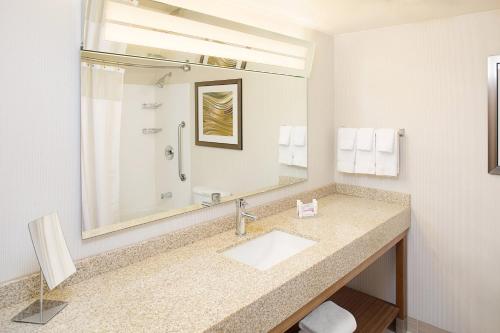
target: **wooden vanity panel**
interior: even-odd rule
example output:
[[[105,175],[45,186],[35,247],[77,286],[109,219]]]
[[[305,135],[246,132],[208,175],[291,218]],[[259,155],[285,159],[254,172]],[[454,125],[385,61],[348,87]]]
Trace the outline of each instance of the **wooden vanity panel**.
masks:
[[[396,304],[399,309],[398,319],[405,320],[407,316],[407,255],[407,238],[405,235],[396,245]]]

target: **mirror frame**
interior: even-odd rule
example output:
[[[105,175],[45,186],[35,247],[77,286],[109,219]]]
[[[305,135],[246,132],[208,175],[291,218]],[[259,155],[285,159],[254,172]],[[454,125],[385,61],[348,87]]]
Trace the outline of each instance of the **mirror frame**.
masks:
[[[500,60],[500,55],[496,56],[492,56],[488,58],[488,170],[489,174],[500,175],[499,146],[499,135],[498,131],[499,123],[498,125],[499,117],[499,105],[498,101],[499,97]]]
[[[148,223],[163,221],[172,217],[200,210],[204,208],[209,208],[235,201],[237,199],[250,197],[281,189],[303,183],[309,180],[309,167],[306,178],[285,184],[277,184],[247,192],[242,192],[221,198],[220,202],[209,207],[206,207],[200,204],[193,204],[178,208],[175,208],[161,212],[147,215],[133,219],[127,220],[90,230],[84,230],[83,223],[83,217],[81,223],[81,236],[84,240],[131,228]],[[145,65],[160,65],[182,63],[174,60],[164,60],[127,55],[115,54],[84,50],[80,50],[80,62],[86,60],[86,58],[101,59],[105,60],[111,58],[127,63],[132,62]],[[285,76],[298,79],[304,79],[305,83],[307,131],[307,144],[308,164],[310,155],[309,134],[309,99],[308,95],[309,87],[309,82],[307,78],[288,74],[282,74],[250,71],[242,69],[227,68],[210,66],[211,65],[189,63],[191,66],[203,68],[218,68],[225,71],[246,72],[251,72],[263,75],[274,75]],[[79,112],[81,113],[81,106]]]

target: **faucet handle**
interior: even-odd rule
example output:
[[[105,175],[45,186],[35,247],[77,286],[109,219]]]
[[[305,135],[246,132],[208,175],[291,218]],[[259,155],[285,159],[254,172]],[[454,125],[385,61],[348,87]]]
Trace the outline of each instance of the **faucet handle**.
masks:
[[[247,218],[253,221],[256,221],[257,220],[257,216],[255,215],[244,212],[241,213],[242,217]]]
[[[240,208],[245,208],[248,204],[245,200],[244,198],[240,198],[239,197],[238,202]]]

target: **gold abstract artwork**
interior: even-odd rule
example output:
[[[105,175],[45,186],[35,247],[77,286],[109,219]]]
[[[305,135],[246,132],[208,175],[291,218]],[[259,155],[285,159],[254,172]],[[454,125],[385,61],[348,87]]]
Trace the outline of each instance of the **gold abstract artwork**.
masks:
[[[236,68],[237,64],[237,61],[233,59],[228,58],[212,57],[208,57],[207,64],[223,67],[232,68]]]
[[[229,91],[227,92],[211,92],[203,93],[203,135],[233,136],[233,92]]]

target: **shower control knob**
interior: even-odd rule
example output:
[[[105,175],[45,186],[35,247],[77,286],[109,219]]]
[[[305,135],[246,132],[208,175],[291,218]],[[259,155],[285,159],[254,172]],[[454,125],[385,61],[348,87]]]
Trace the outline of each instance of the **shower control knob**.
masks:
[[[167,160],[172,160],[174,157],[174,151],[172,146],[168,145],[167,147],[166,145],[165,152],[165,156]]]

